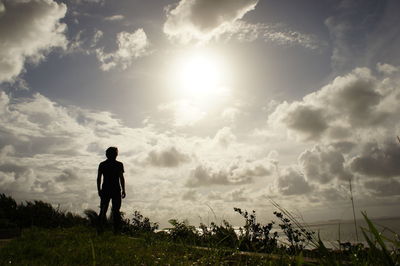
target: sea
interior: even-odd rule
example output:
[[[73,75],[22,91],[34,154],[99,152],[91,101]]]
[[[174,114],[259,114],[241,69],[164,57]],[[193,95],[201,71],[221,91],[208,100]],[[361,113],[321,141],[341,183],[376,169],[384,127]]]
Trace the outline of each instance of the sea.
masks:
[[[337,248],[339,241],[342,243],[346,242],[355,243],[361,243],[367,246],[367,242],[362,231],[364,230],[369,238],[371,238],[367,222],[364,220],[356,220],[356,222],[349,220],[344,221],[342,220],[332,220],[324,222],[306,224],[306,227],[318,234],[319,233],[321,239],[327,247],[333,248]],[[382,235],[391,240],[396,239],[399,241],[400,229],[400,217],[390,217],[386,218],[372,218],[371,220],[377,229]],[[385,241],[388,246],[392,245],[389,241]]]
[[[364,220],[340,220],[330,220],[326,221],[313,223],[308,223],[301,226],[311,232],[314,232],[315,239],[318,239],[318,235],[327,248],[336,249],[340,247],[339,243],[348,243],[355,244],[360,243],[367,247],[369,246],[362,231],[366,232],[367,236],[372,240],[375,240],[369,232],[368,223]],[[371,218],[371,220],[378,231],[385,237],[390,240],[395,240],[400,243],[400,217],[388,217],[386,218]],[[280,230],[277,222],[274,226],[272,233],[277,231],[279,236],[278,241],[281,244],[286,244],[284,233]],[[393,246],[392,242],[384,239],[384,241],[388,248],[394,247]],[[233,226],[234,229],[237,234],[241,234],[238,226]],[[310,243],[304,247],[308,249],[314,249],[313,245]],[[168,232],[167,229],[156,230],[161,231]],[[200,233],[202,232],[200,228],[195,229]]]

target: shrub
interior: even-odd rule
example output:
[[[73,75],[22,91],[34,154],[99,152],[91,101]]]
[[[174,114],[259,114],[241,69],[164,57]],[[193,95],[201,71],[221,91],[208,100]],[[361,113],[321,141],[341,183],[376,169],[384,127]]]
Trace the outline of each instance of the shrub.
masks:
[[[169,235],[172,240],[175,241],[183,242],[192,244],[196,244],[198,241],[199,243],[198,238],[199,236],[197,232],[195,227],[189,224],[188,220],[178,221],[180,220],[174,219],[170,219],[168,222],[173,226],[172,228],[168,228]]]
[[[216,223],[212,222],[209,227],[201,223],[199,227],[201,231],[201,235],[200,237],[202,245],[215,246],[223,246],[232,248],[236,248],[238,245],[238,240],[237,235],[232,225],[224,219],[221,225],[217,225]]]
[[[307,245],[313,238],[313,236],[314,232],[311,232],[307,230],[303,227],[302,228],[293,226],[293,225],[290,219],[286,218],[281,212],[276,212],[275,210],[274,214],[281,222],[279,225],[283,232],[286,236],[289,244],[288,248],[290,253],[295,254],[299,254]]]
[[[66,212],[54,208],[48,203],[41,201],[36,201],[17,204],[14,199],[4,194],[0,194],[0,219],[10,224],[14,224],[22,228],[34,226],[47,228],[62,227],[69,227],[80,224],[86,223],[86,219],[82,218],[81,216]]]
[[[250,214],[247,210],[242,210],[239,208],[234,208],[234,211],[242,215],[245,220],[245,224],[243,228],[241,226],[239,229],[240,234],[239,239],[239,248],[242,250],[246,250],[262,252],[271,252],[275,250],[278,246],[277,242],[278,236],[277,232],[272,233],[273,226],[274,222],[269,223],[265,225],[260,224],[256,220],[256,214],[254,210]]]
[[[134,211],[132,215],[132,220],[128,219],[124,219],[124,215],[122,212],[121,215],[122,225],[123,231],[131,234],[152,233],[156,231],[159,227],[158,223],[156,223],[150,222],[149,218],[142,215],[139,211],[135,210]]]

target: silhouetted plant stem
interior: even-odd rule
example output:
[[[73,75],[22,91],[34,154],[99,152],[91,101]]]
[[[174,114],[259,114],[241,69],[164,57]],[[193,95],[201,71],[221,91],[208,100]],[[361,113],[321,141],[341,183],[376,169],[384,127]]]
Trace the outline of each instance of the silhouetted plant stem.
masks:
[[[353,215],[355,230],[357,243],[359,241],[358,234],[356,218],[355,211],[353,195],[352,190],[351,176],[349,179],[350,193],[350,197],[352,205]]]

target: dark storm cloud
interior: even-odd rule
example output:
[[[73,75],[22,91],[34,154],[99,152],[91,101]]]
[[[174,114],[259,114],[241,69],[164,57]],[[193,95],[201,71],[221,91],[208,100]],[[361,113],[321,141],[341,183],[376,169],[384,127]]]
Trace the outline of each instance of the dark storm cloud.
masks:
[[[355,157],[351,162],[350,166],[353,171],[363,175],[374,177],[393,177],[400,176],[400,144],[391,142],[381,145],[377,143],[370,143],[365,145],[361,154]]]
[[[64,33],[66,26],[64,23],[60,23],[59,20],[64,17],[67,9],[65,4],[59,4],[52,1],[41,0],[35,1],[9,0],[5,0],[0,3],[0,66],[0,81],[11,81],[23,71],[26,60],[36,63],[42,60],[45,54],[55,47],[65,47],[67,43]]]

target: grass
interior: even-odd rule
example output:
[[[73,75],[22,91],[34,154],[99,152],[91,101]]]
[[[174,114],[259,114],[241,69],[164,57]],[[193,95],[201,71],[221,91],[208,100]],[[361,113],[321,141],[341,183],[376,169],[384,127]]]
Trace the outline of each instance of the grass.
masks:
[[[110,231],[98,236],[93,228],[81,227],[49,229],[33,228],[25,229],[21,237],[10,242],[0,249],[0,265],[7,265],[158,265],[274,265],[288,265],[293,259],[283,256],[272,259],[265,256],[254,256],[227,249],[200,249],[192,246],[157,240],[156,238],[134,238],[122,235],[114,235]]]
[[[367,247],[360,243],[341,243],[339,238],[338,248],[333,250],[326,247],[318,234],[314,233],[300,218],[283,208],[277,202],[271,201],[277,210],[273,212],[279,221],[262,224],[258,221],[255,211],[250,212],[237,208],[233,209],[245,219],[245,225],[236,233],[233,227],[227,220],[220,224],[212,223],[208,226],[201,224],[198,229],[184,220],[171,219],[169,232],[156,232],[158,225],[136,211],[128,218],[123,218],[122,235],[114,235],[111,231],[111,221],[108,221],[105,232],[99,235],[97,231],[98,221],[97,213],[92,210],[85,210],[86,218],[59,210],[46,203],[37,201],[18,204],[10,197],[0,194],[0,230],[10,231],[23,229],[21,236],[11,241],[0,241],[0,265],[175,265],[400,265],[400,240],[398,235],[384,227],[383,231],[390,232],[392,236],[384,235],[365,213],[362,213],[367,226],[361,230],[368,245]],[[278,234],[274,228],[281,228],[282,233]]]

